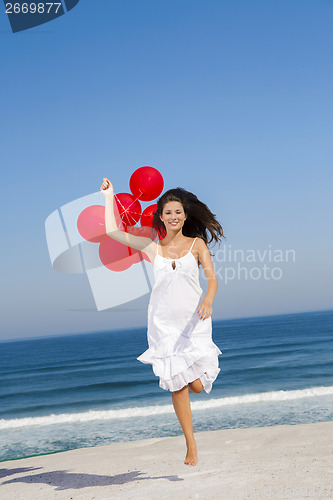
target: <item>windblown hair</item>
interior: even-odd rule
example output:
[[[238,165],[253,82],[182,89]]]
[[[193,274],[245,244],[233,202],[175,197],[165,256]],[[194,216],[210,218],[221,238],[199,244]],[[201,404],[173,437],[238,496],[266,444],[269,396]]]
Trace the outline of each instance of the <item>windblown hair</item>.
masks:
[[[223,238],[225,238],[222,227],[213,214],[206,205],[198,199],[196,195],[182,188],[178,187],[167,191],[157,200],[157,208],[153,218],[153,227],[159,235],[165,235],[166,229],[164,224],[160,217],[162,214],[165,204],[171,201],[176,201],[182,204],[186,217],[182,231],[185,237],[200,237],[205,241],[206,245],[213,241],[218,242]]]

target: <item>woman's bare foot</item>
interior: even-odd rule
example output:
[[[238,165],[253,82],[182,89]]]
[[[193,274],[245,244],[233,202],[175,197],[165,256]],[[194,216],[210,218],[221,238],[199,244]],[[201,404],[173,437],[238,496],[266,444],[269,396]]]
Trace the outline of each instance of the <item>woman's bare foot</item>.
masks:
[[[195,441],[194,442],[187,445],[187,452],[184,464],[189,465],[193,465],[193,466],[197,465],[198,461],[197,453],[197,449]]]

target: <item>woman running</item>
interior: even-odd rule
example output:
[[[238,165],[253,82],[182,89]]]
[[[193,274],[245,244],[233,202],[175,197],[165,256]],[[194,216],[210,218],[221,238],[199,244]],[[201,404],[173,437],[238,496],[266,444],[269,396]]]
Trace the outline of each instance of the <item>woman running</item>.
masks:
[[[153,218],[153,228],[157,235],[156,239],[133,235],[119,229],[115,218],[113,201],[114,191],[110,181],[104,177],[101,189],[105,197],[105,217],[106,233],[115,240],[145,253],[153,265],[155,281],[151,294],[148,309],[148,324],[147,335],[149,348],[136,359],[142,362],[151,364],[155,375],[159,377],[159,384],[161,388],[172,392],[172,400],[175,411],[185,437],[187,449],[185,464],[196,465],[198,461],[196,444],[193,432],[192,417],[189,395],[190,390],[197,395],[204,389],[208,394],[219,372],[218,355],[222,353],[212,340],[212,303],[218,287],[218,283],[207,244],[213,240],[217,242],[224,237],[222,227],[207,206],[193,194],[181,188],[171,189],[166,192],[158,199],[156,212]],[[202,289],[199,282],[199,264],[203,267],[208,284],[206,295]],[[210,233],[210,241],[206,231]]]

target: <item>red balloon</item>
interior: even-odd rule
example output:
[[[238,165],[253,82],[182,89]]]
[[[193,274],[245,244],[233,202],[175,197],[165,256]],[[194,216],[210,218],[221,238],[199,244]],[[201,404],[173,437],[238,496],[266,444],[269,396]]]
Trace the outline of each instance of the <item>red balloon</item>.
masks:
[[[161,174],[158,170],[153,167],[147,166],[143,166],[134,171],[130,179],[130,189],[136,199],[139,199],[143,201],[151,201],[159,196],[163,189],[164,183],[163,178]]]
[[[101,241],[106,234],[105,223],[105,208],[100,205],[94,205],[88,207],[81,212],[77,220],[77,228],[80,234],[85,240],[96,243]]]
[[[111,270],[116,272],[120,272],[130,268],[132,264],[140,262],[142,258],[139,252],[135,249],[131,248],[131,254],[129,248],[125,245],[117,241],[106,235],[105,235],[100,244],[99,251],[99,255],[102,262],[104,266]]]
[[[157,208],[157,204],[154,204],[149,206],[142,212],[141,219],[141,226],[147,226],[152,227],[154,213],[156,212]]]
[[[123,224],[124,226],[135,225],[139,221],[141,214],[141,206],[139,201],[135,199],[133,195],[129,193],[120,193],[115,195],[114,199],[116,200],[117,208]]]

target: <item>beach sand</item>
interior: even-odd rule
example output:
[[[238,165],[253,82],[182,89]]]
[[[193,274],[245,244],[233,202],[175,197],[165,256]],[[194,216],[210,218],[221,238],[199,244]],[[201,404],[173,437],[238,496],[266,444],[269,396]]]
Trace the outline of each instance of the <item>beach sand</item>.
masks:
[[[58,499],[102,500],[121,499],[253,499],[304,499],[333,499],[333,421],[312,424],[275,426],[224,430],[196,433],[199,461],[197,466],[184,465],[185,445],[183,436],[161,438],[113,444],[99,447],[87,448],[11,461],[0,462],[0,496],[1,500]]]

